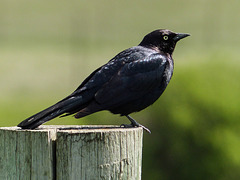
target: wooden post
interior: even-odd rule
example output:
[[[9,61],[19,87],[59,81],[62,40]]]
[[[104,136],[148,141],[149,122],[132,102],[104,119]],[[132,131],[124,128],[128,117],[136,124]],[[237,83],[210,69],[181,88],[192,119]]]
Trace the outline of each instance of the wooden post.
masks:
[[[30,179],[43,180],[98,180],[141,180],[142,150],[142,128],[123,128],[112,126],[40,126],[39,130],[22,130],[16,127],[8,127],[0,128],[0,179],[13,179],[26,180]]]

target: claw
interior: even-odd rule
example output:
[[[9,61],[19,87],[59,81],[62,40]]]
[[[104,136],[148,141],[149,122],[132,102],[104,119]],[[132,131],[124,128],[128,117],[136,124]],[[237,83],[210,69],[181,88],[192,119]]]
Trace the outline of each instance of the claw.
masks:
[[[151,134],[151,131],[149,129],[135,121],[133,118],[128,115],[125,116],[131,121],[131,124],[121,124],[120,127],[128,128],[137,127],[141,127],[142,128],[150,134]]]
[[[140,124],[139,123],[140,126],[138,127],[141,127],[150,134],[151,134],[151,131],[147,128],[144,126]]]

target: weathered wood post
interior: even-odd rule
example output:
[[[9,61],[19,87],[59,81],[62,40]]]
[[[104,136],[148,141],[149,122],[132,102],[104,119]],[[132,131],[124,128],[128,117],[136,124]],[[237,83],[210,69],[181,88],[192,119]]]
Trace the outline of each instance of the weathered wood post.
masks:
[[[142,150],[142,137],[143,135],[142,128],[123,128],[112,126],[40,126],[39,130],[22,130],[16,127],[8,127],[0,128],[0,179],[3,180],[26,180],[30,179],[39,180],[51,180],[55,179],[62,180],[118,180],[141,180]]]

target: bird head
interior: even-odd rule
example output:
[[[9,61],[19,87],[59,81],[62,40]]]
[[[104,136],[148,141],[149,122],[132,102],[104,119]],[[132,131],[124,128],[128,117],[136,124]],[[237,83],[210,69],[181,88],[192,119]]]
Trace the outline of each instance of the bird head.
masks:
[[[158,29],[160,30],[156,30],[148,34],[144,37],[142,41],[139,45],[142,46],[157,50],[158,51],[164,53],[172,54],[174,50],[176,44],[179,40],[191,35],[187,34],[179,33],[175,33],[169,30],[163,29]]]

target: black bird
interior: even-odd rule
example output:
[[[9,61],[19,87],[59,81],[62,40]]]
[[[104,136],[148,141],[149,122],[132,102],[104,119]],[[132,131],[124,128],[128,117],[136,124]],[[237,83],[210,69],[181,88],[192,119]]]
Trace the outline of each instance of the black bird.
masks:
[[[149,132],[150,132],[147,128],[143,126],[130,117],[129,114],[140,111],[152,104],[159,98],[167,86],[172,76],[174,63],[173,62],[172,56],[176,43],[181,39],[189,36],[189,34],[175,33],[169,30],[162,29],[156,30],[146,35],[139,45],[125,50],[118,54],[107,63],[97,69],[88,76],[74,92],[54,105],[32,116],[21,122],[18,126],[24,129],[35,129],[40,125],[52,119],[61,115],[64,116],[75,114],[75,118],[80,118],[99,111],[108,110],[114,114],[120,114],[121,116],[125,116],[131,121],[131,125],[122,125],[125,127],[142,127]]]

